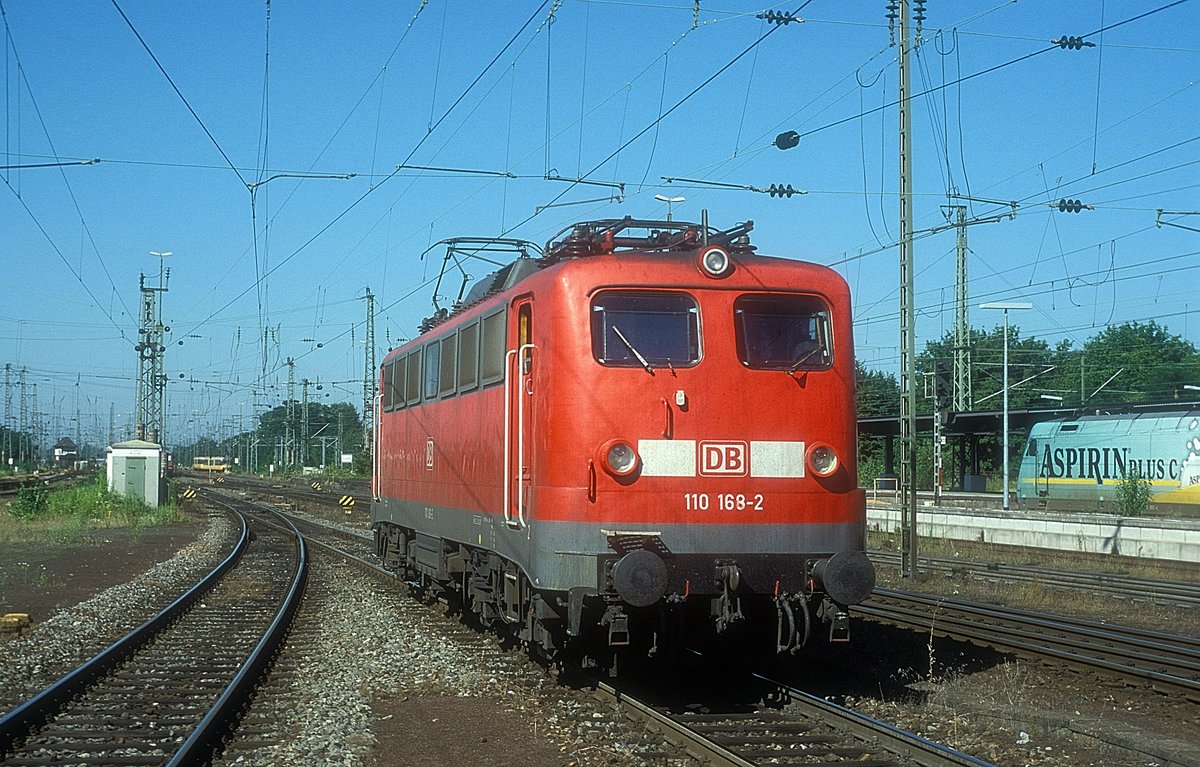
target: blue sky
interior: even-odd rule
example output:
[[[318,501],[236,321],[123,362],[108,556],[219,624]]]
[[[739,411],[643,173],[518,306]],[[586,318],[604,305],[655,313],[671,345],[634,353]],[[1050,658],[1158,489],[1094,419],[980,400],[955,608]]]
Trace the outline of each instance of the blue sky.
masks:
[[[0,361],[26,370],[52,431],[73,435],[77,402],[87,431],[106,437],[111,402],[122,426],[133,408],[139,273],[157,282],[160,262],[149,251],[172,251],[165,317],[172,330],[166,360],[171,441],[224,432],[285,397],[286,359],[334,400],[361,403],[366,286],[376,295],[378,358],[429,313],[439,251],[419,255],[442,237],[503,235],[543,242],[573,221],[623,216],[665,217],[655,194],[686,197],[673,214],[723,227],[751,218],[760,252],[835,265],[853,287],[859,357],[870,367],[893,372],[897,365],[897,71],[883,4],[813,0],[799,14],[805,22],[776,28],[754,16],[765,8],[737,3],[565,1],[547,24],[550,4],[445,2],[274,3],[256,2],[62,2],[3,0],[5,36],[5,166],[100,158],[98,165],[4,170],[0,202]],[[1200,3],[1070,2],[930,1],[914,68],[913,126],[916,228],[941,225],[948,192],[1019,203],[1016,219],[969,227],[971,323],[992,328],[1000,319],[976,308],[984,300],[1028,300],[1037,307],[1012,318],[1024,334],[1081,344],[1109,323],[1153,319],[1200,345],[1200,233],[1155,223],[1156,210],[1200,211],[1200,43]],[[955,232],[947,230],[916,241],[918,347],[953,328]],[[662,178],[759,187],[786,183],[809,192],[789,199]],[[1077,214],[1058,213],[1047,204],[1065,196],[1096,206]],[[1049,40],[1084,34],[1098,46],[1064,51]],[[783,153],[770,143],[784,129],[801,133],[801,145]],[[266,382],[262,382],[262,326],[270,327]],[[399,163],[474,171],[394,171]],[[986,218],[1001,207],[974,201],[970,216]],[[546,174],[625,186],[571,185]],[[286,174],[255,188],[253,221],[247,184]],[[1200,216],[1165,216],[1198,229]]]

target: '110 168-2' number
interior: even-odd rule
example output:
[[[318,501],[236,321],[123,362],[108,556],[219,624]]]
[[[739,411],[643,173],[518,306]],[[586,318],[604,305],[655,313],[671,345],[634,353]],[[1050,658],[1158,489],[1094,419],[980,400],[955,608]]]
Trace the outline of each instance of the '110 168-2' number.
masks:
[[[764,497],[761,493],[752,495],[725,493],[712,495],[705,493],[685,493],[685,509],[689,511],[707,511],[711,508],[715,508],[721,511],[741,511],[749,509],[756,511],[764,511]]]

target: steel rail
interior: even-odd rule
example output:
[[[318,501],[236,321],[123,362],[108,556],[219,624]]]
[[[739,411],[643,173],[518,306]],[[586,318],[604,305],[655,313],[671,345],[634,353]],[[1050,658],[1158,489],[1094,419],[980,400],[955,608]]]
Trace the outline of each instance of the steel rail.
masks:
[[[1157,688],[1181,691],[1191,699],[1200,699],[1200,653],[1193,638],[1161,634],[1077,619],[974,603],[928,595],[876,589],[871,598],[854,609],[858,614],[918,628],[942,635],[1018,651],[1037,656],[1048,656],[1085,668],[1098,669],[1149,682]]]
[[[658,729],[666,738],[707,764],[722,767],[753,767],[793,756],[841,756],[846,764],[900,764],[891,760],[867,759],[872,752],[884,751],[908,763],[927,767],[990,767],[989,763],[962,752],[812,695],[757,673],[751,673],[750,677],[766,683],[782,693],[780,700],[786,703],[786,709],[742,713],[668,714],[605,682],[595,681],[595,692],[608,701],[631,709]],[[814,722],[853,737],[861,746],[830,745],[829,736],[814,734],[807,722]],[[793,751],[786,749],[789,741],[802,747]],[[770,720],[747,723],[741,719]]]
[[[300,605],[307,577],[307,549],[302,535],[285,519],[286,529],[295,540],[296,551],[295,564],[286,587],[286,594],[271,610],[269,624],[243,659],[236,664],[236,670],[205,712],[198,712],[196,723],[182,743],[162,756],[162,763],[172,767],[208,763],[235,727],[274,656],[282,645],[290,625]],[[7,716],[2,724],[6,725],[1,753],[10,755],[17,744],[45,725],[62,710],[65,704],[130,659],[151,640],[160,636],[215,586],[241,560],[252,538],[246,516],[224,500],[212,499],[242,521],[242,532],[235,550],[197,585],[138,629]],[[115,757],[118,761],[143,757]]]
[[[201,764],[217,751],[226,737],[236,725],[255,688],[266,674],[270,663],[283,644],[290,626],[301,604],[307,578],[307,548],[305,538],[286,516],[276,513],[295,537],[297,549],[297,562],[290,586],[276,614],[262,637],[242,664],[239,670],[191,734],[179,748],[168,763],[168,767]],[[237,513],[225,499],[213,498],[215,502]]]
[[[213,588],[216,584],[239,560],[251,541],[248,522],[239,514],[242,524],[241,535],[232,552],[198,583],[156,615],[92,658],[65,675],[29,700],[12,710],[0,720],[0,754],[9,755],[16,744],[25,738],[29,732],[43,725],[68,702],[77,696],[98,679],[123,662],[167,629],[173,622]]]
[[[923,767],[990,767],[989,763],[862,714],[829,702],[757,674],[750,675],[786,693],[808,719],[824,723],[837,722],[833,727]],[[627,707],[653,724],[666,738],[707,764],[716,767],[755,767],[763,762],[752,760],[721,744],[677,718],[665,713],[601,680],[593,680],[595,691],[609,701]],[[353,566],[374,576],[397,583],[405,583],[400,576],[333,544],[304,535],[312,546],[335,553]],[[366,534],[337,528],[317,520],[300,519],[301,524],[313,526],[338,537],[361,540]],[[796,717],[772,710],[755,714],[759,718],[778,718],[784,731],[794,726]],[[266,504],[243,500],[248,506],[266,511],[275,511],[290,521],[290,513],[277,510]],[[872,749],[865,745],[861,747],[825,749],[831,754],[841,751],[849,751],[859,755]],[[788,755],[787,751],[770,750],[770,758]],[[737,714],[714,715],[707,717],[737,719]],[[863,763],[860,756],[852,756],[848,764]]]
[[[596,690],[604,697],[619,705],[626,705],[644,718],[655,724],[666,737],[705,763],[714,767],[756,767],[756,763],[745,760],[733,752],[714,742],[700,733],[669,716],[606,683],[597,681]]]
[[[945,572],[958,572],[963,570],[986,579],[1038,583],[1056,588],[1092,590],[1128,598],[1200,606],[1200,583],[1154,579],[1110,573],[1075,572],[1024,565],[997,563],[967,562],[944,558],[922,557],[921,561],[934,570]],[[899,566],[900,555],[891,552],[869,551],[870,558],[879,563]]]
[[[787,693],[790,704],[796,705],[817,718],[827,721],[836,721],[838,727],[865,738],[877,740],[885,750],[910,759],[923,767],[942,767],[949,765],[980,767],[988,767],[989,763],[970,755],[842,706],[753,672],[752,676],[775,686]]]

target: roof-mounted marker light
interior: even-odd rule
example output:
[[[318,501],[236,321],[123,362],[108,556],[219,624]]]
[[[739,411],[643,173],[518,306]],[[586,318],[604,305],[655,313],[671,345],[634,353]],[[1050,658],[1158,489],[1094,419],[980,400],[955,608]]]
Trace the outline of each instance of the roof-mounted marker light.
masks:
[[[700,251],[698,258],[698,263],[702,271],[707,275],[713,278],[719,278],[728,275],[732,270],[732,262],[728,252],[720,246],[711,246]]]

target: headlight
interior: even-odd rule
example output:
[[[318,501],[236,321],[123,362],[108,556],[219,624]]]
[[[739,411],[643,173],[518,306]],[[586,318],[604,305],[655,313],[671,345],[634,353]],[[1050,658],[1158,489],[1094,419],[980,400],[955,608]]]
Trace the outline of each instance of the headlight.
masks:
[[[607,444],[603,451],[604,465],[609,472],[616,476],[623,477],[632,474],[638,466],[638,455],[633,446],[623,441],[614,441]]]
[[[714,246],[702,250],[699,255],[699,264],[702,271],[709,276],[716,278],[725,276],[732,271],[732,263],[728,252],[720,247]]]
[[[817,444],[810,449],[808,455],[808,464],[813,473],[822,477],[827,477],[831,475],[837,470],[839,463],[838,456],[831,446],[823,444]]]

